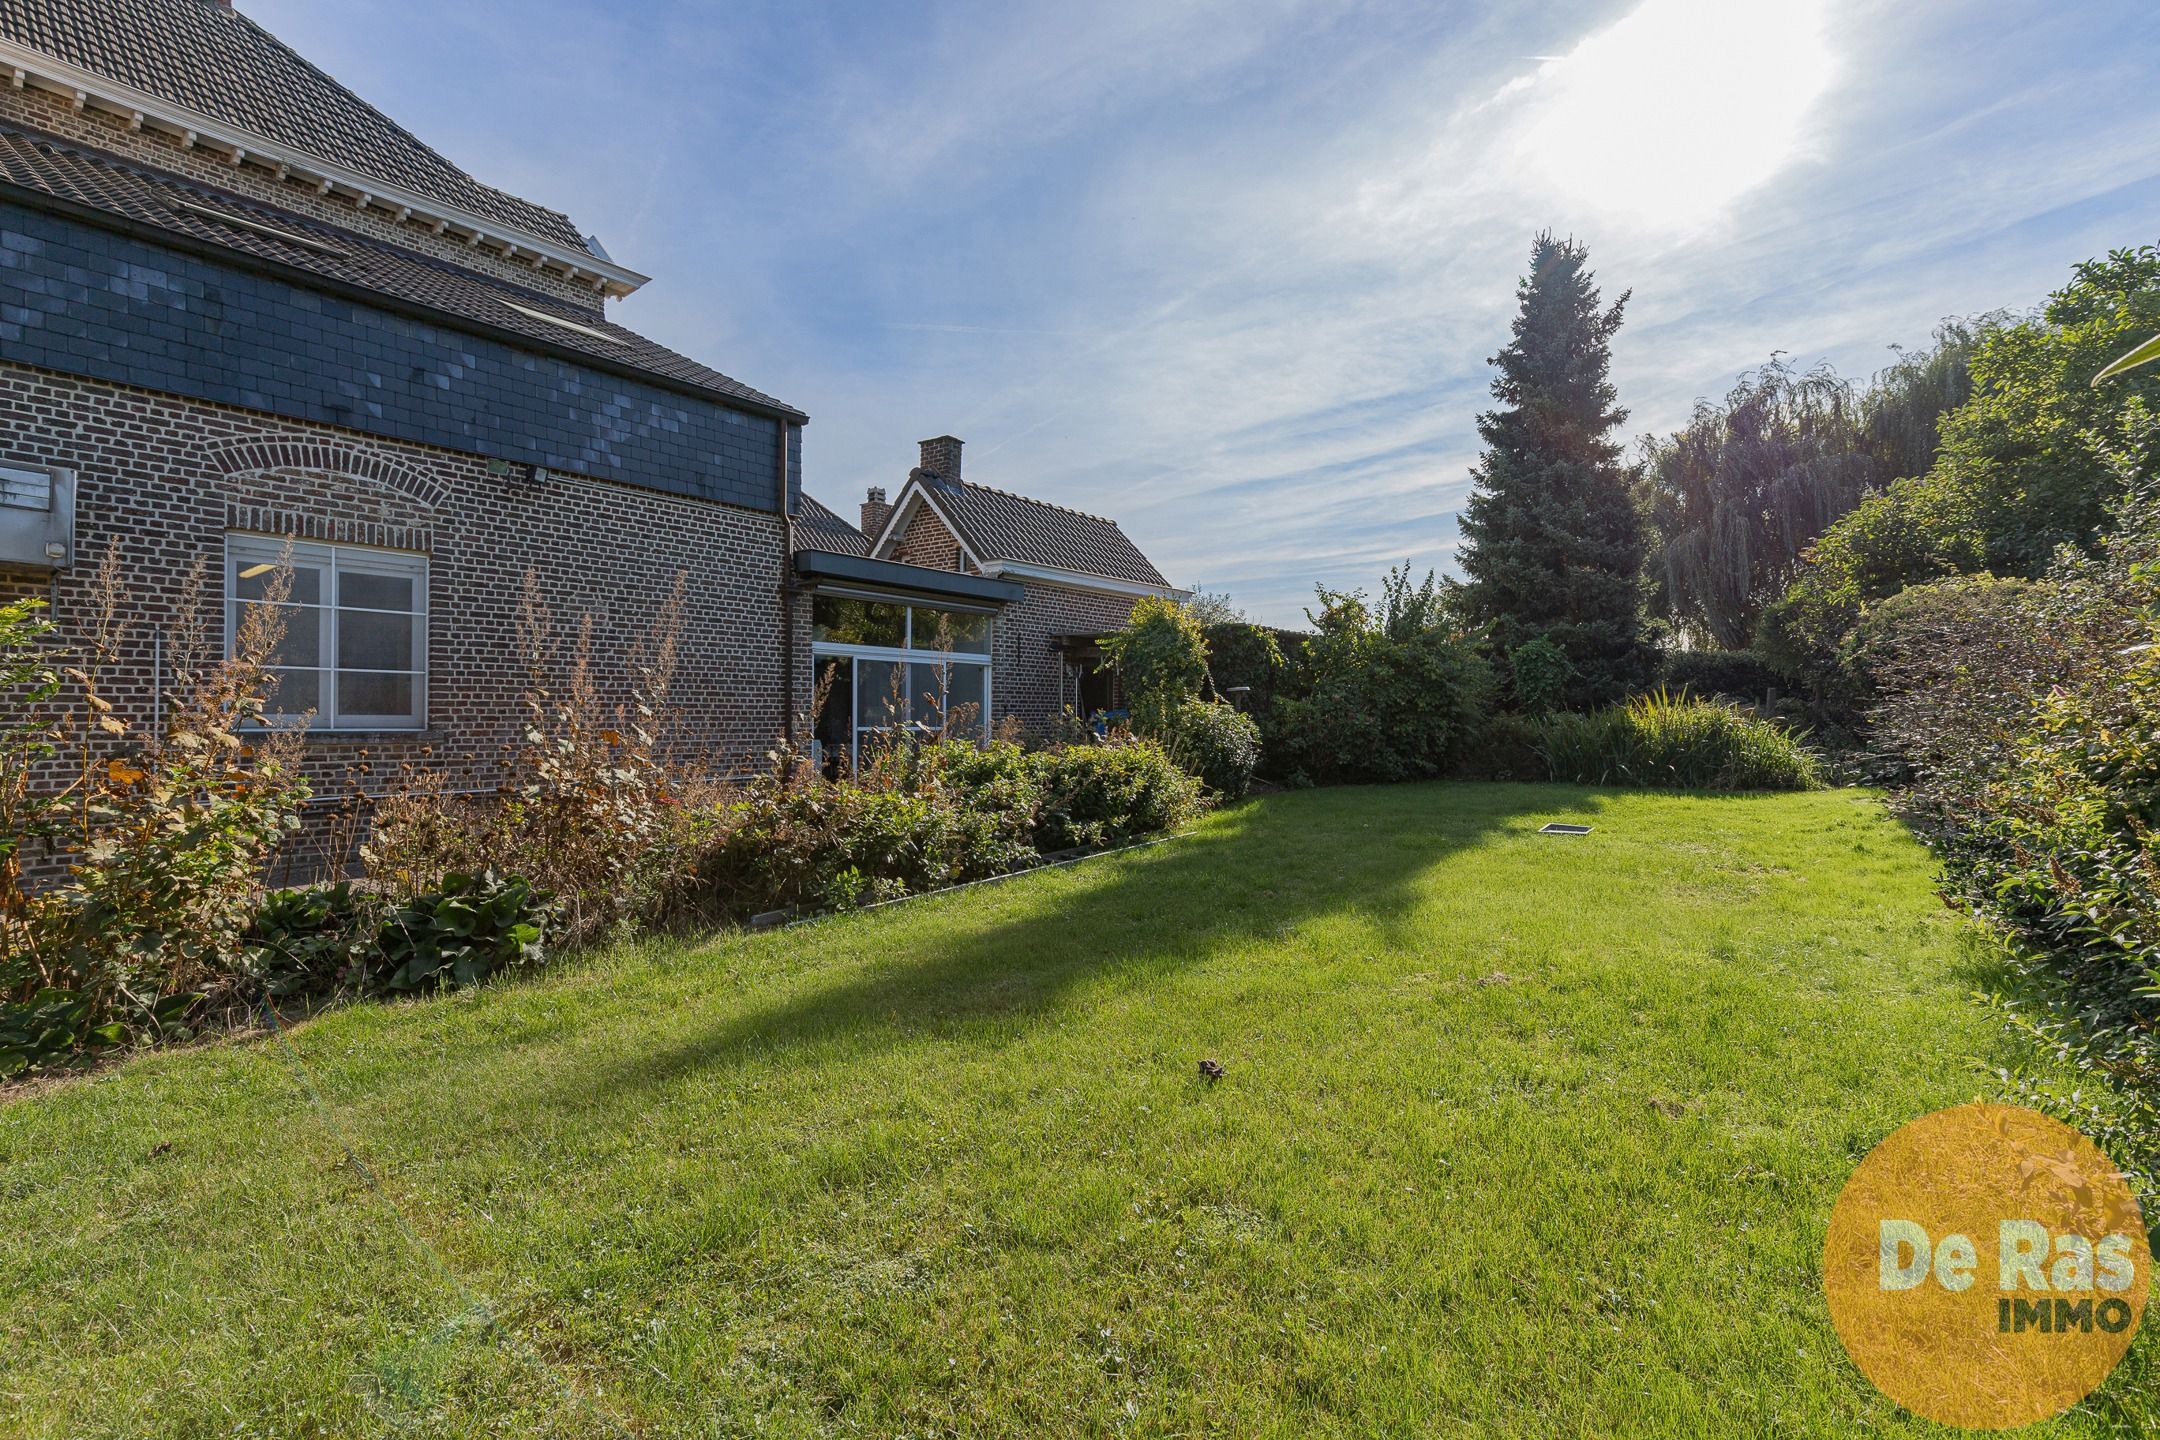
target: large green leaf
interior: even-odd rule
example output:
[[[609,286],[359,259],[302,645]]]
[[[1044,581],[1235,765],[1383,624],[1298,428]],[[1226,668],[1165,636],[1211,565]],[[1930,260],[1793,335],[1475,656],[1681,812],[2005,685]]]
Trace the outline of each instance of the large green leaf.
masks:
[[[2160,335],[2156,335],[2117,358],[2095,376],[2092,383],[2097,386],[2103,381],[2123,372],[2160,359]]]

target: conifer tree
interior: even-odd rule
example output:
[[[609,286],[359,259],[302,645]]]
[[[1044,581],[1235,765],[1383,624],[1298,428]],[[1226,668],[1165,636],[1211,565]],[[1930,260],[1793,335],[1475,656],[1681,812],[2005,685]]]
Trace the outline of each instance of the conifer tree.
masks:
[[[1575,707],[1616,701],[1648,678],[1653,655],[1641,632],[1642,529],[1613,433],[1627,417],[1609,380],[1610,339],[1620,326],[1627,295],[1604,309],[1582,245],[1543,232],[1534,241],[1530,273],[1518,286],[1520,306],[1511,341],[1491,362],[1500,371],[1491,388],[1502,406],[1478,418],[1486,453],[1472,470],[1475,487],[1461,521],[1463,584],[1457,597],[1464,619],[1487,626],[1497,659],[1541,638],[1560,648],[1572,669],[1564,699]]]

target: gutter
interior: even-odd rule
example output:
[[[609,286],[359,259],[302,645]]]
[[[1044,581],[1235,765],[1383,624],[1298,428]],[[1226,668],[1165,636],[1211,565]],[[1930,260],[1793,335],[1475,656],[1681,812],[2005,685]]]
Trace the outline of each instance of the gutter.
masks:
[[[780,536],[778,597],[781,680],[779,688],[780,731],[791,750],[797,741],[795,713],[792,706],[795,663],[794,607],[800,592],[793,565],[795,521],[790,500],[788,464],[790,437],[789,427],[783,422],[780,426],[777,460],[778,508],[781,523],[779,529]]]

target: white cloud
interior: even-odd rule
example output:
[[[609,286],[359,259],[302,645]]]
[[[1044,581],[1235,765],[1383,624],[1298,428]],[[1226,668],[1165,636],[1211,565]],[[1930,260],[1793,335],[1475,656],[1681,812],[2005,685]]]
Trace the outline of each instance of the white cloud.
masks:
[[[369,0],[366,9],[248,0],[276,26],[289,14],[309,50],[485,177],[563,205],[657,281],[620,318],[812,413],[806,448],[811,488],[839,508],[906,473],[916,436],[956,431],[981,479],[1114,515],[1178,581],[1223,586],[1273,619],[1294,620],[1315,582],[1371,585],[1389,561],[1448,562],[1494,351],[1504,342],[1531,235],[1547,227],[1584,238],[1608,295],[1634,290],[1614,373],[1636,430],[1667,426],[1777,348],[1866,372],[1947,314],[2035,302],[2086,255],[2151,238],[2160,174],[2149,140],[2160,114],[2134,0],[2082,0],[2077,25],[2050,8],[1987,14],[1949,0],[1518,0],[1469,8],[1395,0],[1111,0],[1088,6],[951,1],[928,10],[711,5],[675,0],[602,13],[587,0],[533,0],[556,24],[498,24],[507,0],[473,0],[458,57],[349,65],[332,40],[370,57],[418,0]]]

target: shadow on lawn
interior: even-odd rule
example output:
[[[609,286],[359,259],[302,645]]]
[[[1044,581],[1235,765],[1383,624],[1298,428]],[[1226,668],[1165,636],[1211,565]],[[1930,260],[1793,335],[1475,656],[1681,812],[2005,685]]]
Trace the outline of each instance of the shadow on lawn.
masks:
[[[1573,787],[1435,784],[1292,794],[1244,806],[1193,837],[1081,868],[1078,888],[1055,904],[1003,921],[978,919],[980,900],[965,896],[923,902],[951,907],[945,929],[916,928],[909,944],[881,961],[851,969],[837,983],[638,1055],[612,1059],[601,1075],[580,1078],[581,1097],[667,1083],[684,1075],[793,1049],[807,1062],[830,1059],[829,1046],[861,1051],[910,1042],[979,1036],[989,1044],[1056,1010],[1074,985],[1111,974],[1136,986],[1205,961],[1228,946],[1285,937],[1310,920],[1350,913],[1393,927],[1416,903],[1415,881],[1453,854],[1505,829],[1533,830],[1546,819],[1596,808],[1593,796]],[[889,921],[880,917],[853,922],[869,930]]]

